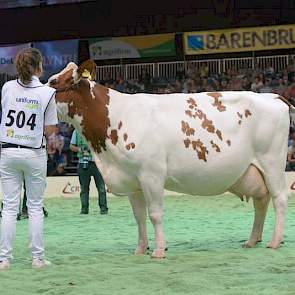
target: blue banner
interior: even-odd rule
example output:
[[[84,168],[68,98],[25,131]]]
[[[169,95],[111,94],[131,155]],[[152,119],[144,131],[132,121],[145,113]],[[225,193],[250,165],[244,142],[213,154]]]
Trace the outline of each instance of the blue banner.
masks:
[[[14,63],[15,56],[16,56],[18,52],[22,50],[23,49],[28,48],[32,45],[29,43],[25,43],[27,44],[23,44],[12,46],[10,46],[0,47],[0,73],[5,73],[12,76],[16,75],[16,69]]]
[[[32,46],[40,50],[43,56],[44,60],[44,73],[41,79],[46,80],[51,76],[62,70],[69,62],[73,62],[78,63],[78,48],[79,40],[63,40],[59,41],[34,42]]]

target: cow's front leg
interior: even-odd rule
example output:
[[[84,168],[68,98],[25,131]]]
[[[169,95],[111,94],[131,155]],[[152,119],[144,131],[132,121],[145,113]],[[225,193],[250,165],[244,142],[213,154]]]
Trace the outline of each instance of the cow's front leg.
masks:
[[[146,208],[146,203],[143,195],[141,191],[137,193],[133,193],[129,195],[129,198],[132,208],[138,227],[138,244],[134,254],[137,255],[141,255],[145,254],[147,249],[148,249],[148,243],[146,225],[146,217],[147,213]]]
[[[255,215],[254,222],[251,234],[249,240],[244,243],[244,247],[247,248],[251,248],[255,246],[256,244],[262,240],[262,236],[264,224],[265,219],[270,198],[268,194],[263,197],[257,198],[253,197],[253,203],[255,210]]]
[[[142,187],[147,204],[148,208],[149,217],[153,225],[155,234],[155,248],[152,254],[152,258],[165,258],[165,253],[166,245],[164,237],[163,226],[163,208],[164,186],[164,182],[156,175],[145,177],[145,181],[142,183]]]

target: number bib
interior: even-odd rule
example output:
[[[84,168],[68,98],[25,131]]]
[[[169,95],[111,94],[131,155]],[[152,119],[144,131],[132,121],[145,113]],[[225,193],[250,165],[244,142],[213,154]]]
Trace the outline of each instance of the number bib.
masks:
[[[2,107],[2,114],[0,128],[0,141],[2,142],[16,144],[36,148],[41,148],[44,132],[44,117],[47,106],[54,93],[55,90],[44,85],[39,87],[31,88],[27,88],[19,85],[15,79],[14,81],[7,82],[4,88],[3,86],[1,103]]]

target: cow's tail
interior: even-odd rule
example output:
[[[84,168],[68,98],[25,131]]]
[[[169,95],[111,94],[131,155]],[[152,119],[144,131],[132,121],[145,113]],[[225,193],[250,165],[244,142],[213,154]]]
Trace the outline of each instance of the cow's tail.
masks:
[[[288,105],[289,109],[291,112],[295,112],[295,106],[294,106],[288,101],[289,100],[284,97],[280,95],[277,97],[279,99]]]

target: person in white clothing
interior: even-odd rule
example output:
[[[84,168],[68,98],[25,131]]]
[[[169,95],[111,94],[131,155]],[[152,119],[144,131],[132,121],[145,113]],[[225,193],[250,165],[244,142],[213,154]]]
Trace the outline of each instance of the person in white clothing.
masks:
[[[2,88],[1,105],[2,111],[0,127],[0,141],[2,145],[0,164],[1,181],[3,193],[3,206],[0,239],[0,270],[9,268],[12,257],[12,247],[16,231],[16,217],[18,213],[22,183],[26,182],[27,203],[29,219],[29,245],[32,257],[32,266],[38,268],[51,264],[44,257],[43,226],[43,198],[46,180],[47,159],[44,134],[47,137],[58,122],[55,100],[55,89],[42,84],[38,79],[42,74],[42,56],[39,50],[33,48],[29,48],[21,51],[17,56],[15,61],[18,74],[18,79],[6,82]]]

